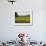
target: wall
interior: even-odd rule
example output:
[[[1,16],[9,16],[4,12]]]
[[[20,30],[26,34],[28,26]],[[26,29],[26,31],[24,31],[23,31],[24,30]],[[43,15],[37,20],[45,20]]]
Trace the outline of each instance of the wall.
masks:
[[[31,35],[31,38],[38,41],[43,40],[43,41],[46,40],[46,35],[45,37],[46,33],[46,1],[44,0],[17,0],[17,2],[12,5],[9,1],[8,3],[7,0],[0,0],[0,40],[9,40],[13,39],[13,40],[18,36],[16,35],[20,32],[25,32]],[[16,10],[20,10],[19,9],[23,10],[24,9],[30,9],[28,10],[32,9],[33,11],[33,25],[31,26],[15,26],[14,23],[14,13]]]

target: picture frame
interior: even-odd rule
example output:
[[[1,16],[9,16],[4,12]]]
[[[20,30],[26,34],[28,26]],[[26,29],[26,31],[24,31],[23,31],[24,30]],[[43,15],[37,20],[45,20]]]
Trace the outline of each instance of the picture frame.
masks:
[[[14,22],[16,26],[32,26],[33,22],[33,11],[31,10],[22,10],[24,11],[20,10],[16,10],[18,11],[15,11],[15,21]]]

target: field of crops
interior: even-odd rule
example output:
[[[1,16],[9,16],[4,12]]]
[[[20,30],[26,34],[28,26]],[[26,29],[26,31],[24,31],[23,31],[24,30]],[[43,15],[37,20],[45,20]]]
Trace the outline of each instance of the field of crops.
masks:
[[[29,16],[25,17],[19,16],[21,17],[15,17],[15,23],[30,23],[30,17]]]

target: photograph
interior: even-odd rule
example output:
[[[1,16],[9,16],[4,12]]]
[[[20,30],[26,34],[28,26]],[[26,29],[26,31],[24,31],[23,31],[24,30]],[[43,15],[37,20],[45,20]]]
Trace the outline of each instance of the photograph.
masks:
[[[15,15],[15,25],[32,25],[32,13],[28,11],[23,11],[17,12],[16,10]]]

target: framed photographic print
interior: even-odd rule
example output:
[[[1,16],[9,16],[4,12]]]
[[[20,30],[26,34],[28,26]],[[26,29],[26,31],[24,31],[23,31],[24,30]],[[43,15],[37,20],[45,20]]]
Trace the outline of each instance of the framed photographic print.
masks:
[[[19,26],[26,25],[24,26],[31,25],[32,25],[33,19],[32,11],[30,10],[25,11],[27,10],[23,11],[15,11],[15,25]]]

